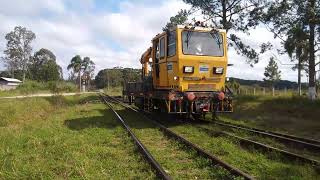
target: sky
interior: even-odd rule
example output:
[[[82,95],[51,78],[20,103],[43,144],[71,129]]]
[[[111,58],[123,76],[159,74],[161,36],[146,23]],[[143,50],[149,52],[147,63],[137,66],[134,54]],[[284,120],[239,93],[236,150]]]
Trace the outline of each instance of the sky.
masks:
[[[161,0],[157,1],[147,0],[59,0],[0,0],[0,57],[2,56],[6,45],[5,34],[13,30],[15,26],[23,26],[32,31],[36,34],[36,39],[32,42],[33,53],[43,47],[50,50],[57,56],[57,63],[63,68],[64,78],[68,77],[68,72],[66,68],[72,57],[78,54],[83,57],[88,56],[96,63],[96,74],[99,70],[117,66],[137,68],[141,67],[139,60],[142,53],[151,45],[151,40],[154,36],[162,31],[162,27],[169,21],[170,17],[176,15],[180,9],[187,9],[191,6],[186,4],[181,0]],[[281,75],[283,80],[297,81],[297,71],[292,71],[291,67],[284,64],[292,64],[287,56],[279,56],[271,52],[260,56],[260,62],[252,67],[245,63],[245,58],[240,56],[230,47],[228,54],[229,62],[235,66],[229,67],[227,76],[253,80],[262,80],[264,77],[263,72],[271,56],[276,55]],[[281,48],[280,41],[273,39],[273,35],[263,27],[260,26],[255,29],[250,31],[250,35],[238,34],[245,42],[253,47],[258,47],[261,43],[270,41],[277,48]],[[3,63],[0,61],[0,70],[4,69]],[[306,82],[306,75],[301,79]],[[196,18],[202,18],[197,15]]]

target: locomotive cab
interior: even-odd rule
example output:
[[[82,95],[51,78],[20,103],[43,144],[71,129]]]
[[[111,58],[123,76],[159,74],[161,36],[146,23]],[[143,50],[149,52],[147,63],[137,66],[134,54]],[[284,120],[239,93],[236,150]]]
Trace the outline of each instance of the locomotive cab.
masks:
[[[147,86],[152,88],[143,88],[144,92],[133,93],[137,104],[141,107],[151,110],[158,109],[170,113],[199,115],[199,114],[223,112],[232,112],[232,100],[231,93],[225,86],[225,81],[227,69],[227,50],[226,31],[211,28],[179,25],[174,28],[166,31],[158,35],[152,39],[152,46],[142,55],[141,59],[143,75],[141,86]],[[144,107],[148,104],[147,108]]]

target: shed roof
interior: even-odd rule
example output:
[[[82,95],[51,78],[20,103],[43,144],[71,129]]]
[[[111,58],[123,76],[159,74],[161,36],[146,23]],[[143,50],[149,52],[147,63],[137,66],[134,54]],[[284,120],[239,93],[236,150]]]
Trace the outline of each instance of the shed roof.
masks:
[[[0,77],[0,79],[10,82],[22,83],[23,82],[17,79],[12,78]]]

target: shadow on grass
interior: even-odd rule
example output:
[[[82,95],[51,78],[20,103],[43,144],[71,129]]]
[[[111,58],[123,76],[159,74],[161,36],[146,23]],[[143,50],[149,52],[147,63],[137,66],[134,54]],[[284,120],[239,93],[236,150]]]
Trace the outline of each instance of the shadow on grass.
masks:
[[[94,101],[98,101],[100,100],[98,96],[96,95],[88,95],[84,96],[79,94],[78,95],[68,96],[56,95],[49,97],[44,97],[51,105],[56,106],[73,106],[81,104],[85,104],[85,103]]]
[[[74,130],[81,130],[89,128],[103,128],[112,129],[118,126],[118,124],[114,123],[108,123],[106,117],[102,116],[92,116],[94,117],[80,118],[73,119],[67,120],[65,120],[64,125],[66,125],[69,129]]]
[[[98,109],[102,115],[100,116],[85,117],[83,118],[69,119],[64,121],[64,125],[68,127],[69,129],[74,130],[81,130],[89,128],[101,128],[112,129],[122,125],[113,112],[109,109]],[[128,110],[122,109],[124,110],[116,110],[129,126],[130,128],[134,129],[155,128],[154,126],[147,121],[149,120],[141,119],[139,116],[131,114],[132,113]]]

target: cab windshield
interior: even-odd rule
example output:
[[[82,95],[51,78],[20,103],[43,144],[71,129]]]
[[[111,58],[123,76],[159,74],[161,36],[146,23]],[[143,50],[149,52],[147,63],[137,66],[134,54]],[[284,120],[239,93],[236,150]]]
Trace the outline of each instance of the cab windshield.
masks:
[[[212,32],[204,32],[188,31],[184,31],[183,30],[182,35],[183,53],[187,55],[211,56],[223,56],[224,54],[223,43],[223,39],[221,34],[220,33]]]

